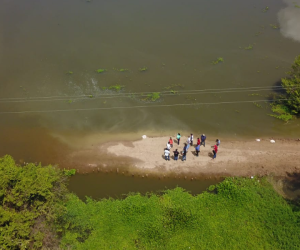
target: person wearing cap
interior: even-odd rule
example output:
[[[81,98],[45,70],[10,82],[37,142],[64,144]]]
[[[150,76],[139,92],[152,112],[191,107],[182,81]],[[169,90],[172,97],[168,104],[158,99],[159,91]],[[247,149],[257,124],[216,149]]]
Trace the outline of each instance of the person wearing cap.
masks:
[[[201,146],[202,144],[205,148],[205,144],[206,138],[205,134],[202,134],[201,137]]]

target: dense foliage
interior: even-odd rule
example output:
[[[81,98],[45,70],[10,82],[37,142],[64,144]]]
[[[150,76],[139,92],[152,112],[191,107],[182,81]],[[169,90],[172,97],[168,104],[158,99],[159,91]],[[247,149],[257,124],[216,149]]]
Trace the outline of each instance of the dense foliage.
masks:
[[[285,90],[285,94],[280,96],[272,105],[272,111],[274,112],[273,116],[282,120],[286,121],[290,120],[295,116],[300,116],[300,54],[295,60],[293,64],[290,72],[288,72],[289,77],[283,78],[282,81],[282,86]]]
[[[100,201],[96,201],[89,198],[84,202],[72,194],[66,205],[67,211],[61,219],[61,230],[63,234],[62,247],[70,247],[76,249],[195,249],[289,249],[300,249],[300,229],[299,220],[300,212],[293,210],[282,197],[277,194],[265,179],[257,179],[229,178],[216,186],[210,187],[209,191],[194,197],[180,188],[165,191],[162,195],[151,194],[144,196],[137,194],[130,195],[124,200],[105,199]]]
[[[64,206],[61,203],[66,192],[65,183],[63,172],[56,168],[51,166],[44,167],[30,163],[24,166],[18,166],[10,156],[6,156],[0,159],[0,249],[39,249],[42,245],[52,248],[59,243],[55,238],[55,234],[49,222],[53,223],[56,219],[58,215],[63,213]]]

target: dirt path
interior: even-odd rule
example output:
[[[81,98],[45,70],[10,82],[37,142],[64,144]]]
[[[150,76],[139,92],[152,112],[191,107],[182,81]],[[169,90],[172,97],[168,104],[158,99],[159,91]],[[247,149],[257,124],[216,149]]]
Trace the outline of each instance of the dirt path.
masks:
[[[236,141],[222,140],[216,160],[212,160],[211,156],[212,148],[214,141],[208,139],[205,147],[201,146],[200,151],[200,157],[194,155],[195,147],[190,147],[187,154],[187,160],[183,162],[180,156],[180,160],[176,161],[172,159],[169,161],[165,161],[163,155],[164,149],[169,138],[167,137],[157,137],[144,139],[132,142],[123,142],[112,144],[103,144],[98,147],[99,152],[107,152],[114,160],[126,158],[132,167],[146,173],[150,172],[169,173],[169,172],[176,173],[189,173],[217,176],[224,175],[245,176],[274,174],[277,175],[284,175],[287,173],[300,172],[300,141],[294,140],[278,140],[274,143],[270,143],[270,139],[262,139],[259,143],[254,139],[251,141]],[[183,144],[187,139],[183,137],[180,147],[175,144],[171,152],[176,149],[182,152]]]

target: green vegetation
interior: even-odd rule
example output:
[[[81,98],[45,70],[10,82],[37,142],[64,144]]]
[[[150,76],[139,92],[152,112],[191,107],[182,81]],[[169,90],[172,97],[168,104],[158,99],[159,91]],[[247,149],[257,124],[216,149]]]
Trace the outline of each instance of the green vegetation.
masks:
[[[113,90],[118,92],[124,88],[124,86],[120,85],[113,85],[115,86],[111,86],[107,89],[112,90]]]
[[[0,244],[0,249],[39,249],[43,246],[54,250],[58,245],[54,228],[53,223],[57,222],[58,216],[63,213],[64,209],[62,202],[66,194],[65,179],[62,171],[50,165],[45,167],[31,163],[21,166],[17,165],[10,156],[6,156],[0,159]]]
[[[133,194],[122,200],[105,199],[100,201],[96,201],[89,198],[84,202],[74,195],[70,195],[70,198],[66,205],[66,212],[61,219],[62,223],[61,229],[63,236],[61,243],[63,248],[86,249],[159,249],[167,250],[180,249],[231,249],[288,249],[299,249],[300,241],[299,236],[300,230],[299,223],[300,213],[298,209],[293,210],[272,188],[270,184],[264,179],[256,179],[229,178],[215,186],[211,186],[208,192],[193,196],[180,188],[165,191],[162,195],[150,194],[143,196],[139,194]]]
[[[212,64],[215,65],[221,62],[224,62],[224,59],[221,57],[217,58],[214,62],[213,60]]]
[[[172,90],[170,90],[170,93],[173,94],[178,94],[178,91]]]
[[[107,69],[99,69],[95,71],[98,73],[102,73],[107,71]]]
[[[288,77],[281,79],[281,84],[285,91],[285,94],[279,95],[275,97],[274,102],[271,106],[272,106],[272,110],[274,114],[270,115],[282,120],[287,121],[293,119],[294,116],[299,117],[300,113],[300,55],[296,57],[296,58],[293,64],[290,72],[288,72]]]
[[[71,75],[74,73],[72,71],[68,71],[68,72],[65,73]]]
[[[252,46],[251,44],[243,49],[247,50],[252,50],[253,49],[253,45]]]
[[[146,67],[141,68],[139,70],[140,72],[144,72],[148,70],[148,68]]]
[[[207,192],[194,196],[179,187],[172,190],[167,190],[159,194],[149,193],[144,196],[140,194],[130,194],[124,199],[103,199],[99,201],[88,198],[84,202],[75,195],[67,192],[65,184],[68,177],[75,174],[75,170],[60,170],[50,165],[44,167],[30,163],[23,166],[18,166],[10,156],[0,157],[0,243],[1,249],[60,249],[134,249],[156,250],[191,249],[198,250],[205,249],[225,250],[240,249],[284,249],[288,250],[299,249],[300,243],[300,207],[295,204],[291,205],[276,193],[266,178],[227,178],[219,184],[210,186]]]
[[[71,103],[75,102],[74,101],[70,99],[70,100],[67,101],[67,103],[71,104]]]

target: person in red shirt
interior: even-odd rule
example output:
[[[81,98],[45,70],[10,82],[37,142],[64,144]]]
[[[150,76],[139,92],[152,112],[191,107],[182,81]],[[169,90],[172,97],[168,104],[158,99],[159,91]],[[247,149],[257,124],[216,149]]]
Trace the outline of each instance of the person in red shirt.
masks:
[[[171,146],[172,149],[173,146],[173,141],[171,137],[170,136],[169,142]]]
[[[213,161],[215,159],[218,151],[218,146],[216,145],[214,145],[213,155],[214,153],[213,157]]]
[[[201,141],[200,143],[200,138],[197,138],[197,146],[200,145]]]

